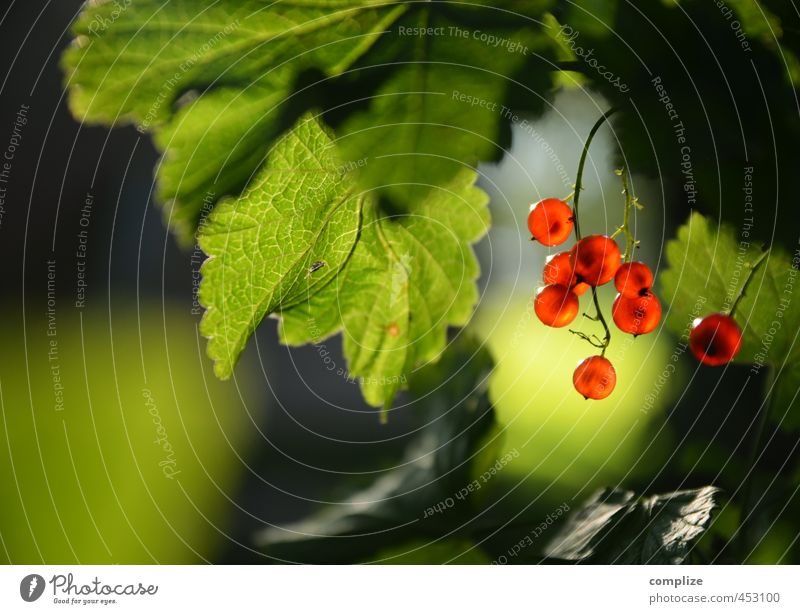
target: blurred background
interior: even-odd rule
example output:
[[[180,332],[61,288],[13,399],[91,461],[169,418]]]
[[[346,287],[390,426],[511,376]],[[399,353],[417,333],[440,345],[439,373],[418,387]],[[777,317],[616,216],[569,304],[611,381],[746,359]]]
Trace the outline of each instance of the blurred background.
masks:
[[[230,382],[214,378],[197,328],[200,318],[193,291],[202,257],[176,244],[153,200],[153,170],[159,157],[150,140],[132,128],[81,127],[67,111],[59,56],[69,40],[68,27],[82,4],[77,0],[27,0],[0,9],[4,65],[0,109],[0,145],[8,143],[22,108],[25,118],[11,163],[0,225],[3,278],[0,329],[0,561],[7,563],[266,563],[280,561],[491,562],[534,526],[577,506],[601,486],[617,486],[648,494],[713,484],[730,493],[736,489],[747,462],[743,444],[764,385],[758,377],[742,388],[743,366],[712,372],[683,355],[665,387],[656,384],[678,341],[666,328],[636,340],[617,335],[608,353],[618,371],[618,389],[606,403],[586,402],[571,389],[571,371],[588,350],[582,339],[539,325],[530,306],[549,249],[530,243],[524,223],[530,202],[571,193],[581,147],[594,121],[611,103],[607,91],[564,85],[554,91],[542,114],[510,129],[503,155],[480,166],[480,185],[490,194],[493,227],[477,248],[482,268],[480,304],[469,330],[490,351],[494,362],[488,389],[497,422],[482,448],[492,459],[509,458],[481,496],[494,530],[461,532],[462,523],[425,529],[404,526],[375,535],[322,543],[308,550],[262,548],[264,535],[313,534],[313,527],[295,525],[304,519],[332,515],[353,504],[353,494],[400,469],[430,420],[413,395],[402,396],[386,424],[363,402],[358,385],[337,374],[330,364],[345,366],[338,336],[317,347],[287,348],[278,344],[275,319],[264,320]],[[796,489],[798,467],[795,435],[774,430],[756,482],[772,512],[750,562],[799,562]],[[634,161],[633,188],[645,207],[634,221],[643,259],[659,273],[664,245],[691,213],[679,190],[644,160],[638,170]],[[612,232],[622,221],[618,134],[629,126],[614,124],[598,133],[587,166],[581,223],[595,232]],[[725,506],[709,539],[722,539],[734,529],[737,512],[733,504]],[[798,121],[790,106],[771,117],[780,130],[792,135]],[[725,195],[706,193],[705,211],[725,218]]]

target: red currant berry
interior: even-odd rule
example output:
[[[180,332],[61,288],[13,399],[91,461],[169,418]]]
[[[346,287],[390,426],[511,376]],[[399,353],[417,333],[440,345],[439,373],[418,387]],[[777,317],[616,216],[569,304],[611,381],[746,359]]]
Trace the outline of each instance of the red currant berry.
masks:
[[[535,312],[541,322],[548,326],[559,328],[570,324],[578,314],[579,308],[579,302],[577,296],[564,285],[551,284],[539,289],[534,302]]]
[[[613,304],[612,311],[612,317],[619,330],[636,335],[646,334],[653,331],[659,324],[662,312],[660,302],[652,292],[631,298],[618,294]]]
[[[616,373],[610,361],[603,356],[592,356],[580,362],[573,375],[573,382],[575,389],[587,399],[601,400],[609,396],[616,385]]]
[[[531,206],[527,222],[532,238],[547,246],[559,245],[567,240],[573,228],[573,211],[564,201],[554,198],[547,198]]]
[[[543,272],[543,277],[545,284],[557,284],[569,287],[576,295],[580,296],[589,288],[588,284],[577,282],[572,270],[569,252],[562,252],[548,257]]]
[[[644,295],[651,289],[653,282],[653,275],[649,267],[645,264],[641,262],[626,263],[621,265],[615,274],[614,281],[616,288],[621,295],[629,298],[633,298]]]
[[[593,235],[581,239],[570,251],[574,271],[578,279],[592,286],[599,286],[605,284],[613,278],[620,266],[621,256],[619,248],[615,241],[607,236]]]
[[[697,359],[703,363],[712,366],[718,366],[728,363],[733,359],[740,349],[742,333],[739,327],[731,317],[720,313],[716,313],[695,320],[689,338],[690,349]]]

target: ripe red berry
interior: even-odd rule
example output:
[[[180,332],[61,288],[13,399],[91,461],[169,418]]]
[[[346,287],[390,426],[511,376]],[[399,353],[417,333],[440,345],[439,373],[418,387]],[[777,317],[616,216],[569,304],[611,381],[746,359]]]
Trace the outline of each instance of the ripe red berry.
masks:
[[[576,295],[580,296],[589,288],[588,284],[578,282],[572,270],[571,262],[569,252],[562,252],[548,257],[545,264],[543,272],[543,277],[545,284],[557,284],[569,287]]]
[[[689,338],[690,349],[697,359],[703,363],[712,366],[718,366],[728,363],[733,359],[740,349],[742,333],[739,327],[731,317],[720,313],[716,313],[695,320]]]
[[[614,278],[616,288],[621,295],[630,298],[644,295],[651,289],[653,282],[653,275],[649,267],[640,261],[622,264],[617,271]]]
[[[601,400],[609,396],[616,385],[616,373],[610,361],[603,356],[592,356],[580,362],[573,375],[573,382],[575,389],[587,399]]]
[[[613,278],[620,266],[621,256],[619,248],[615,241],[607,236],[593,235],[581,239],[570,251],[573,267],[577,278],[593,287],[605,284]]]
[[[574,223],[572,209],[564,201],[554,198],[547,198],[531,206],[527,222],[532,238],[547,246],[561,245],[567,239],[572,231]]]
[[[535,312],[541,322],[548,326],[559,328],[567,325],[573,321],[579,312],[579,302],[577,296],[564,285],[553,284],[542,287],[538,290],[534,303]]]
[[[651,291],[631,298],[618,294],[613,304],[612,311],[612,316],[615,323],[620,330],[635,335],[647,334],[655,329],[660,322],[662,311],[660,303],[656,296]]]

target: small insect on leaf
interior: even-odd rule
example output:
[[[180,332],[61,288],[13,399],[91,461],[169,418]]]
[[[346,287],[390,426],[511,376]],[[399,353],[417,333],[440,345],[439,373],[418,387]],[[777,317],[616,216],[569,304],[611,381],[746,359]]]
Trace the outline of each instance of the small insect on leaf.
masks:
[[[326,265],[325,261],[315,261],[309,268],[308,273],[311,274],[318,270],[322,268]]]

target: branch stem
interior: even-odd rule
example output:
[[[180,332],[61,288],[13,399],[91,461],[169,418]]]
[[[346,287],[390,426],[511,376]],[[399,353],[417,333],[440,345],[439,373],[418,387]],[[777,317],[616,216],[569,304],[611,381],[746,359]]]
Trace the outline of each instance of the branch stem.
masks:
[[[730,309],[728,314],[730,317],[734,317],[735,312],[741,301],[745,296],[747,290],[759,267],[765,260],[770,251],[764,251],[751,267],[747,278],[744,283],[740,292]]]
[[[576,242],[582,239],[579,221],[579,202],[582,189],[583,179],[583,175],[590,146],[596,134],[602,126],[618,109],[616,108],[611,108],[604,113],[595,123],[589,133],[584,145],[579,162],[576,179],[573,203],[573,217]],[[596,287],[592,286],[591,289],[593,301],[596,312],[596,319],[600,321],[604,327],[605,335],[604,339],[600,345],[590,341],[594,346],[601,350],[601,356],[603,356],[610,344],[611,338],[611,332],[603,314],[600,306]],[[584,334],[583,339],[588,339]]]
[[[624,167],[618,171],[623,185],[623,193],[625,197],[625,202],[623,224],[612,236],[616,236],[620,232],[624,233],[626,241],[626,248],[622,258],[623,263],[630,262],[633,256],[634,250],[638,243],[635,238],[634,234],[630,227],[630,210],[636,207],[641,207],[631,192],[627,168]]]
[[[575,235],[578,242],[582,239],[581,235],[579,221],[579,201],[582,188],[582,179],[589,149],[594,137],[600,128],[618,109],[616,108],[611,108],[604,113],[596,122],[593,126],[584,144],[577,171],[573,205],[573,211]]]

